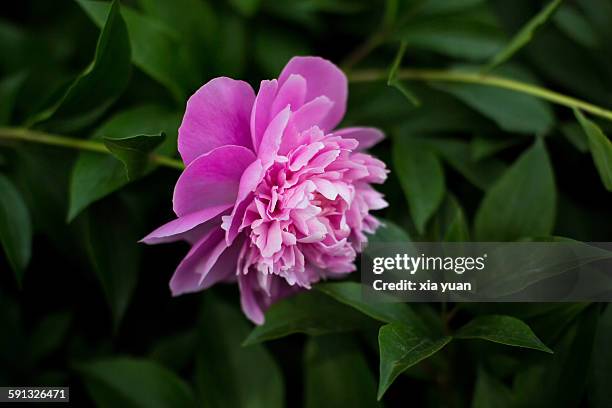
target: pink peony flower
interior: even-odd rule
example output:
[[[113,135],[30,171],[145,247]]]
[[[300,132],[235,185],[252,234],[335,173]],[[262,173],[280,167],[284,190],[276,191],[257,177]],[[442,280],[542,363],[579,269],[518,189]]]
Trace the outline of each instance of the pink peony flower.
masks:
[[[178,148],[186,167],[176,184],[173,199],[173,208],[178,218],[152,232],[142,241],[152,244],[185,239],[193,246],[177,268],[169,284],[173,295],[199,291],[220,282],[238,282],[243,312],[256,324],[263,323],[265,310],[278,299],[305,289],[322,279],[341,277],[355,270],[355,257],[367,240],[365,233],[373,233],[380,223],[368,212],[386,207],[386,200],[369,184],[385,182],[387,171],[384,163],[363,152],[383,138],[382,132],[373,128],[357,127],[334,130],[344,115],[348,89],[346,76],[331,62],[317,57],[294,57],[284,68],[278,79],[262,81],[257,96],[246,82],[223,77],[213,79],[199,89],[188,101],[178,137]]]

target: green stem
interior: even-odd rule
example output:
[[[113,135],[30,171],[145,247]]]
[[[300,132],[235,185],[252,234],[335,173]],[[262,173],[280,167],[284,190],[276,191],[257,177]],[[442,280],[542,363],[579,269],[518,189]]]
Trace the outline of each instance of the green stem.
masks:
[[[530,95],[564,106],[571,108],[575,108],[612,121],[612,111],[573,97],[569,96],[535,85],[526,83],[503,77],[481,73],[474,73],[429,69],[401,69],[396,76],[400,79],[422,81],[449,82],[470,83],[484,85],[506,89]],[[349,81],[354,82],[364,82],[381,81],[387,79],[387,72],[380,70],[360,70],[349,73]]]
[[[24,128],[10,127],[0,127],[0,140],[12,140],[29,142],[56,146],[105,154],[112,154],[103,143],[90,140],[85,140],[72,138]],[[150,154],[150,160],[159,165],[181,170],[185,168],[181,161],[165,156],[154,154]]]

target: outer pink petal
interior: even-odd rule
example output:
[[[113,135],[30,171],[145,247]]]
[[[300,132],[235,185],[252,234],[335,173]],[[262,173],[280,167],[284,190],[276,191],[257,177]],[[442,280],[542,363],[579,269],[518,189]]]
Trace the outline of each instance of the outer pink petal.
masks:
[[[173,201],[173,207],[176,214],[180,217],[208,208],[234,204],[237,196],[240,179],[245,170],[255,159],[253,152],[246,147],[229,145],[217,148],[199,157],[190,163],[179,178],[175,187]]]
[[[180,217],[161,226],[149,234],[140,241],[149,244],[154,244],[170,242],[186,239],[190,240],[190,236],[195,228],[210,220],[231,208],[231,204],[224,204],[218,206],[206,208],[202,210]],[[198,232],[203,235],[205,231],[203,230]]]
[[[208,82],[199,89],[189,98],[184,116],[178,132],[178,149],[185,164],[189,165],[194,159],[218,147],[228,145],[237,145],[253,149],[250,133],[249,123],[251,112],[255,98],[254,92],[248,83],[224,77],[219,77]]]
[[[265,305],[263,305],[262,293],[256,289],[256,277],[250,273],[246,275],[242,274],[238,275],[238,281],[240,293],[241,307],[246,316],[253,322],[258,325],[264,324],[264,310]]]
[[[259,91],[255,100],[251,114],[250,121],[250,125],[252,141],[255,151],[258,151],[262,138],[270,120],[271,116],[272,103],[273,103],[277,92],[278,84],[276,80],[265,80],[261,82]]]
[[[291,74],[279,89],[272,106],[271,115],[272,117],[289,105],[292,111],[295,111],[303,105],[305,100],[307,89],[306,79],[300,75]]]
[[[224,233],[220,228],[216,228],[198,241],[192,248],[177,268],[170,282],[170,287],[173,295],[175,296],[186,293],[195,292],[210,287],[216,283],[236,274],[236,270],[238,253],[237,248],[228,248],[224,239]]]
[[[336,127],[343,117],[346,109],[346,105],[348,90],[348,82],[346,77],[342,71],[335,65],[329,61],[319,57],[294,57],[287,64],[280,75],[279,82],[281,85],[288,79],[291,74],[298,74],[304,77],[307,83],[307,92],[305,100],[307,102],[319,96],[324,95],[328,97],[334,104],[329,114],[323,119],[319,125],[324,131],[329,131]]]
[[[357,140],[359,143],[358,150],[364,150],[368,149],[372,147],[384,139],[384,133],[380,130],[376,128],[368,127],[349,127],[347,128],[339,129],[332,132],[335,134],[343,137]]]

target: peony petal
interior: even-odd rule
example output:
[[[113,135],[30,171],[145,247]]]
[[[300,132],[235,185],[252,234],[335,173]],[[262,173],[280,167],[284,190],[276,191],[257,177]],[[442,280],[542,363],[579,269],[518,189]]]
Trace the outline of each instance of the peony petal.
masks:
[[[329,131],[336,127],[343,117],[346,109],[346,105],[348,89],[348,82],[346,77],[342,71],[335,65],[329,61],[319,57],[295,57],[290,60],[281,73],[279,77],[279,84],[281,85],[288,79],[291,74],[298,74],[305,78],[307,83],[307,91],[305,101],[307,102],[319,96],[325,95],[334,103],[333,107],[329,113],[318,125],[324,130]]]
[[[261,181],[264,175],[263,168],[261,162],[258,158],[245,170],[241,177],[236,200],[232,213],[226,221],[225,219],[223,228],[226,230],[226,242],[229,244],[233,242],[237,235],[245,212],[251,201],[246,199],[249,195],[257,186]]]
[[[258,156],[261,160],[264,168],[268,168],[276,158],[281,142],[283,134],[287,126],[291,113],[290,107],[288,106],[277,114],[268,126],[263,136],[261,144],[258,151]]]
[[[252,141],[255,150],[258,151],[264,133],[268,125],[271,116],[272,102],[273,104],[277,92],[278,84],[276,80],[265,80],[261,82],[259,91],[255,100],[251,114],[250,121],[250,126]]]
[[[213,207],[209,207],[199,211],[185,215],[167,223],[158,228],[139,241],[148,244],[156,244],[176,241],[185,239],[190,240],[190,234],[193,230],[227,210],[231,208],[231,204],[225,204]],[[202,235],[205,231],[203,230],[198,232]]]
[[[275,116],[289,105],[291,110],[295,112],[297,110],[304,104],[307,88],[306,80],[300,75],[291,74],[279,89],[272,105],[271,113],[271,117]]]
[[[295,128],[297,132],[301,132],[310,129],[311,127],[319,125],[332,111],[334,104],[327,96],[320,96],[311,100],[299,108],[292,117],[292,124]]]
[[[262,297],[261,293],[257,290],[258,282],[254,272],[246,275],[242,274],[238,275],[238,280],[240,295],[241,306],[244,313],[251,321],[258,325],[264,324],[264,313],[263,308],[265,307],[261,298]]]
[[[384,139],[384,133],[380,130],[375,128],[369,127],[349,127],[347,128],[339,129],[333,132],[335,134],[343,137],[357,140],[359,143],[358,150],[364,150],[368,149],[372,147]]]
[[[249,122],[255,97],[253,90],[246,82],[220,77],[210,81],[197,90],[188,100],[184,117],[178,132],[178,149],[185,164],[188,165],[199,156],[221,146],[230,145],[242,146],[253,150],[253,146],[250,131]]]
[[[215,149],[199,157],[190,163],[179,178],[175,187],[173,201],[173,207],[175,212],[179,217],[208,208],[231,204],[235,202],[238,192],[240,179],[245,169],[255,161],[255,157],[251,150],[241,146],[224,146]]]

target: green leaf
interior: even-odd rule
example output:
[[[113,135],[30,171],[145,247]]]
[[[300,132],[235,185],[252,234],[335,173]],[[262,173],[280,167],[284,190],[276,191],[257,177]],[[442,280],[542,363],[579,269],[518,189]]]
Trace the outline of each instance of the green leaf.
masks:
[[[599,126],[585,117],[579,110],[575,110],[574,112],[579,122],[588,138],[589,146],[593,160],[601,178],[603,184],[608,191],[612,191],[612,143],[603,132]]]
[[[480,161],[494,155],[499,152],[519,143],[521,139],[513,138],[502,138],[484,137],[476,136],[471,141],[470,145],[471,153],[471,157],[473,161]]]
[[[70,182],[68,221],[73,220],[81,211],[94,202],[120,189],[129,182],[124,165],[115,156],[81,151],[72,170]],[[170,155],[176,153],[176,145],[177,129],[180,122],[180,115],[155,105],[144,105],[119,113],[112,117],[95,131],[93,139],[98,140],[105,138],[119,139],[139,134],[158,134],[164,131],[168,136],[164,143],[156,149],[156,153]],[[149,167],[143,172],[146,173],[153,168]]]
[[[556,192],[553,171],[543,141],[539,138],[530,149],[522,154],[519,158],[486,193],[476,214],[474,227],[476,239],[480,241],[510,241],[529,236],[550,236],[555,222]]]
[[[305,348],[305,408],[332,407],[342,407],[368,408],[378,406],[376,399],[376,382],[361,351],[351,336],[329,335],[309,339]]]
[[[260,4],[260,0],[230,0],[229,2],[235,9],[246,17],[250,17],[254,15],[258,9]]]
[[[510,407],[513,401],[513,396],[511,390],[502,382],[491,375],[484,368],[479,367],[477,371],[477,379],[473,399],[472,398],[471,408],[491,408],[489,407],[505,408]]]
[[[449,193],[445,198],[437,214],[434,218],[433,226],[434,234],[435,241],[456,242],[464,242],[469,241],[469,229],[464,211],[455,197]]]
[[[470,182],[477,187],[483,190],[487,190],[500,176],[506,169],[506,165],[501,161],[494,159],[476,161],[471,158],[471,152],[470,145],[466,142],[454,139],[447,138],[428,138],[427,141],[438,155],[454,169],[466,178]]]
[[[214,11],[209,2],[198,0],[176,0],[172,1],[162,0],[138,0],[138,3],[146,14],[159,22],[166,27],[170,27],[180,35],[182,43],[189,49],[189,53],[200,70],[209,70],[215,63],[213,54],[219,45],[218,31],[221,20],[216,18]]]
[[[575,324],[564,332],[564,336],[554,347],[555,354],[546,356],[539,361],[524,366],[515,377],[513,384],[514,393],[517,407],[532,406],[551,408],[564,406],[571,407],[578,407],[583,399],[593,348],[593,344],[598,316],[598,308],[591,308],[582,314]]]
[[[21,286],[25,269],[30,261],[32,241],[32,227],[29,212],[20,193],[13,185],[9,179],[0,174],[0,241],[10,265],[14,272],[17,283]]]
[[[196,361],[196,383],[202,406],[223,408],[228,407],[271,408],[284,407],[284,387],[282,374],[275,361],[263,345],[255,345],[241,348],[241,342],[250,331],[250,326],[242,313],[210,293],[206,293],[200,318],[197,356]]]
[[[424,231],[426,223],[435,212],[443,199],[445,186],[443,170],[440,161],[434,152],[430,149],[405,137],[398,137],[394,139],[393,156],[394,167],[409,205],[411,214],[417,229],[421,235]]]
[[[549,353],[553,353],[533,332],[529,326],[519,319],[510,316],[496,315],[484,315],[475,318],[457,331],[454,337],[460,339],[480,339],[511,346],[526,348],[542,351]]]
[[[407,243],[412,241],[408,233],[402,228],[396,224],[389,220],[379,218],[382,224],[379,227],[374,234],[368,237],[369,242],[380,243]]]
[[[125,89],[129,80],[131,69],[130,59],[131,55],[130,44],[126,25],[122,17],[118,0],[109,5],[110,10],[104,20],[100,24],[103,28],[99,38],[93,62],[79,75],[55,104],[34,117],[32,124],[40,124],[63,131],[68,131],[80,128],[90,123],[103,114]]]
[[[612,402],[612,389],[610,386],[610,377],[612,370],[612,349],[609,344],[612,344],[612,308],[608,305],[599,319],[594,342],[589,377],[589,386],[588,391],[589,400],[594,408],[600,408],[609,407]]]
[[[0,106],[0,126],[10,125],[11,121],[11,118],[16,100],[17,96],[27,77],[26,72],[20,72],[9,76],[0,81],[0,100],[2,100],[2,104]]]
[[[97,406],[113,408],[118,406],[131,408],[144,407],[151,408],[192,407],[196,406],[193,394],[188,385],[175,374],[153,361],[126,357],[116,357],[78,364],[75,368],[82,378],[89,393]]]
[[[560,129],[563,135],[576,149],[582,153],[585,153],[589,152],[589,141],[587,136],[579,123],[575,122],[569,122],[561,125]]]
[[[130,136],[122,138],[104,138],[104,145],[124,164],[128,180],[134,180],[144,175],[151,164],[149,160],[149,154],[159,146],[165,140],[165,135],[163,132],[157,135],[144,135]]]
[[[332,283],[324,283],[318,284],[315,288],[338,301],[352,307],[368,316],[372,318],[386,323],[397,322],[402,322],[407,324],[424,326],[420,319],[408,305],[404,303],[396,303],[368,302],[364,301],[362,294],[362,284],[355,282],[336,282]]]
[[[394,61],[389,71],[387,85],[394,87],[400,91],[406,98],[410,102],[415,106],[419,106],[420,102],[417,96],[411,91],[399,80],[398,75],[398,71],[401,65],[401,62],[405,53],[407,47],[407,43],[404,39],[401,43]]]
[[[409,46],[432,51],[452,57],[473,60],[480,60],[491,57],[504,43],[504,35],[491,14],[481,9],[465,9],[462,13],[446,13],[421,16],[417,15],[406,24],[402,25],[395,36],[408,42]]]
[[[599,40],[598,35],[590,21],[583,15],[572,5],[566,3],[562,5],[554,15],[553,20],[558,28],[580,45],[587,48],[595,48],[599,46]]]
[[[536,31],[549,20],[560,4],[562,0],[553,0],[537,14],[533,17],[517,32],[510,42],[491,59],[486,68],[488,70],[492,69],[508,60],[517,52],[522,48],[529,43]]]
[[[350,307],[340,303],[321,293],[314,291],[310,291],[287,298],[272,305],[266,314],[264,324],[254,328],[244,342],[245,346],[290,335],[296,333],[305,333],[311,335],[320,335],[330,333],[350,331],[362,328],[370,328],[374,326],[373,321],[366,316]]]
[[[137,243],[141,236],[142,232],[138,225],[138,220],[134,213],[123,203],[101,203],[109,205],[99,205],[90,209],[84,221],[84,242],[89,260],[102,287],[107,302],[111,311],[114,327],[116,330],[126,311],[137,283],[141,254],[141,249]]]
[[[378,391],[378,399],[380,400],[386,391],[396,378],[408,368],[429,357],[436,353],[449,343],[452,338],[447,336],[445,337],[433,338],[429,336],[416,327],[396,322],[381,327],[379,333],[380,363],[380,377]]]
[[[475,84],[456,84],[436,84],[435,87],[453,95],[486,117],[496,122],[501,129],[510,132],[529,134],[543,134],[554,124],[554,117],[550,105],[532,96],[523,94],[508,90]]]
[[[166,87],[180,104],[184,103],[187,94],[201,83],[201,79],[194,69],[194,64],[187,51],[186,45],[182,44],[177,33],[159,21],[148,17],[127,7],[122,7],[122,14],[126,23],[132,51],[132,60],[141,70]],[[85,0],[75,0],[98,26],[102,26],[109,11],[109,4],[105,2]]]

